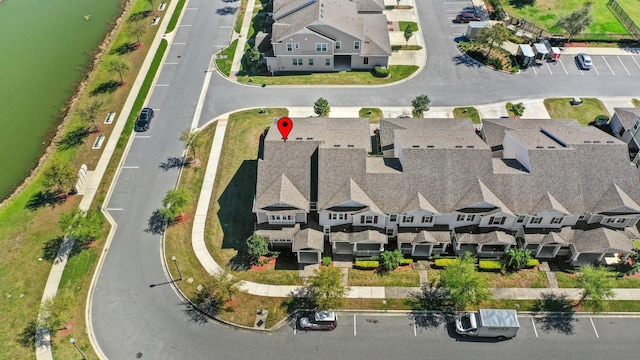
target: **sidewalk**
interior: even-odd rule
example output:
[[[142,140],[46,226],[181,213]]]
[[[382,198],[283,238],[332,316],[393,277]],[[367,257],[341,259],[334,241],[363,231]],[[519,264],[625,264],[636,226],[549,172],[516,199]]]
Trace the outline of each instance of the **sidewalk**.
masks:
[[[213,274],[221,269],[206,248],[205,239],[205,225],[221,151],[226,130],[227,123],[226,114],[218,120],[216,130],[195,215],[192,233],[192,247],[198,259],[203,267],[209,274]],[[515,300],[531,300],[542,299],[543,295],[552,294],[556,296],[565,296],[569,300],[580,300],[580,289],[542,288],[492,288],[494,299]],[[407,298],[420,291],[420,287],[388,287],[352,286],[346,298]],[[275,297],[286,297],[295,292],[298,286],[273,285],[245,281],[241,282],[241,289],[252,295]],[[516,102],[523,102],[529,111],[525,116],[531,118],[550,118],[541,99],[524,99]],[[640,289],[614,289],[615,300],[640,300]],[[506,113],[505,102],[475,106],[483,114],[494,116],[502,111]],[[358,112],[361,107],[337,107],[331,109],[331,117],[358,117]],[[381,108],[384,117],[392,117],[396,114],[411,113],[411,108],[403,107],[385,107]],[[289,109],[291,117],[305,117],[313,114],[313,107],[293,107]],[[452,107],[432,107],[424,116],[434,118],[433,114],[450,115],[444,117],[452,117]],[[602,102],[616,102],[627,101],[623,98],[609,98]]]

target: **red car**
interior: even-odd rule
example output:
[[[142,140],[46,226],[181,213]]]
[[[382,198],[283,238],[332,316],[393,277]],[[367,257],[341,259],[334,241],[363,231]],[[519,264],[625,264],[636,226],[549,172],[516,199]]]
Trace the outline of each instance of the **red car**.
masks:
[[[477,17],[475,14],[471,13],[463,13],[456,16],[456,22],[461,23],[468,23],[472,21],[481,21],[481,18]]]

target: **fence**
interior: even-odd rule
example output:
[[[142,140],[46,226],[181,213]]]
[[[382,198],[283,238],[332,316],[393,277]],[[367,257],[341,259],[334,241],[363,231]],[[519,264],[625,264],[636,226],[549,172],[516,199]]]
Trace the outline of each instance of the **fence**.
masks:
[[[636,39],[640,39],[640,29],[619,4],[614,0],[609,0],[608,6],[611,10],[617,17],[619,20],[625,27]]]

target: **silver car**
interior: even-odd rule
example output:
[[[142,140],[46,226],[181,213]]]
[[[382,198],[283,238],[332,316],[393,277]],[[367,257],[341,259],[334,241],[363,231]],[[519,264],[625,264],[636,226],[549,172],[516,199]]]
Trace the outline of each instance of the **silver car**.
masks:
[[[592,68],[592,60],[590,56],[584,53],[580,53],[576,56],[576,60],[580,68],[584,70],[588,70]]]

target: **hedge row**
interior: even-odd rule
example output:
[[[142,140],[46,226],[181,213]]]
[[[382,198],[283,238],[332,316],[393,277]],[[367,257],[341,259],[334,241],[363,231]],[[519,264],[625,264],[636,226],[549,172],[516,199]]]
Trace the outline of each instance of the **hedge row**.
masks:
[[[535,267],[540,265],[540,263],[538,259],[529,259],[527,262],[527,263],[526,267],[531,268]]]
[[[435,259],[433,264],[437,267],[441,267],[442,268],[460,263],[460,259],[458,258],[441,258],[439,259]]]
[[[356,260],[354,267],[358,269],[367,270],[377,269],[380,265],[379,261],[371,261],[373,260],[366,261],[360,260]]]
[[[495,260],[480,260],[479,263],[479,270],[492,271],[500,270],[504,267],[503,266],[502,262]]]
[[[404,266],[413,264],[413,259],[408,259],[402,258],[404,259],[400,259],[400,266]]]

